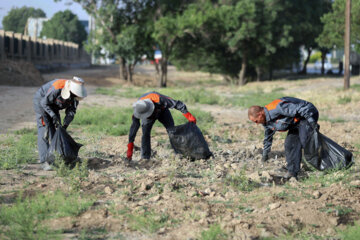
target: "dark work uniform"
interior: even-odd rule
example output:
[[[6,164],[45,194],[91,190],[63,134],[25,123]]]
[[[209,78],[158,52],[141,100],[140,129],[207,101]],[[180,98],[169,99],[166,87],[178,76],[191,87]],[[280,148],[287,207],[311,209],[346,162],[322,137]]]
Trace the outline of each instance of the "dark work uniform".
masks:
[[[61,79],[56,79],[45,84],[36,92],[33,100],[34,108],[36,115],[36,119],[38,131],[38,148],[40,160],[41,163],[45,163],[50,141],[55,132],[55,127],[53,123],[52,118],[56,115],[60,120],[59,110],[65,109],[66,116],[65,116],[63,125],[69,125],[73,119],[75,114],[78,103],[75,99],[71,96],[66,100],[61,97],[61,91],[64,87],[67,80]],[[46,134],[48,137],[46,140],[44,137]]]
[[[168,108],[173,108],[180,111],[184,114],[188,112],[185,104],[180,101],[176,100],[164,95],[160,94],[156,92],[150,92],[146,93],[139,98],[139,100],[150,99],[154,103],[155,107],[153,115],[146,119],[141,121],[142,130],[141,153],[141,158],[149,159],[151,155],[151,135],[150,137],[152,127],[156,120],[159,120],[167,130],[174,126],[174,121],[172,116]],[[137,132],[140,126],[140,120],[133,115],[132,118],[132,124],[130,128],[129,138],[129,142],[134,142]]]
[[[291,97],[282,97],[284,98],[277,99],[264,107],[266,118],[266,123],[262,125],[265,127],[264,146],[264,153],[270,153],[273,137],[276,131],[289,131],[285,141],[285,152],[288,171],[292,173],[296,176],[300,170],[300,166],[302,155],[301,149],[304,148],[313,130],[310,123],[317,123],[319,116],[318,110],[316,108],[312,103],[299,99]]]

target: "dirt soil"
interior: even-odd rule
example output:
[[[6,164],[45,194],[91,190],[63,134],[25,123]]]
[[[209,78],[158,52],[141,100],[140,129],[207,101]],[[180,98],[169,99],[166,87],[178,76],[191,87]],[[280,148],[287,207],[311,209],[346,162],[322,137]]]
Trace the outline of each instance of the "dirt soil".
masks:
[[[351,182],[335,181],[331,184],[320,182],[310,183],[305,180],[310,176],[320,178],[323,173],[306,171],[303,167],[298,181],[292,180],[284,186],[283,181],[277,177],[278,169],[286,164],[283,143],[286,135],[280,132],[275,135],[269,161],[265,163],[261,162],[263,128],[247,121],[247,110],[233,107],[198,105],[202,110],[211,112],[215,119],[216,124],[205,137],[215,157],[208,160],[191,161],[175,154],[171,148],[165,130],[161,128],[154,128],[152,141],[153,157],[148,163],[140,159],[140,152],[136,149],[132,162],[124,161],[128,136],[113,137],[101,136],[83,148],[84,152],[97,152],[99,156],[92,157],[79,154],[83,158],[89,158],[90,174],[88,180],[82,182],[81,193],[97,198],[94,206],[79,216],[51,220],[48,224],[51,229],[65,229],[62,238],[67,239],[78,237],[81,230],[92,229],[107,229],[99,239],[115,239],[120,234],[125,239],[198,239],[202,232],[214,224],[219,224],[228,235],[228,239],[257,239],[269,237],[290,236],[297,234],[297,239],[307,236],[335,237],[337,229],[342,229],[358,220],[360,211],[360,182],[358,160],[360,126],[359,93],[352,90],[344,93],[338,90],[342,85],[342,78],[319,78],[305,81],[280,81],[249,84],[243,88],[223,85],[205,86],[219,94],[241,94],[242,90],[261,88],[270,91],[274,88],[282,87],[285,93],[309,99],[319,107],[320,115],[336,118],[340,117],[347,121],[320,121],[321,132],[355,153],[355,164],[351,169],[353,175]],[[19,170],[0,170],[1,204],[11,203],[16,196],[15,191],[26,187],[25,193],[32,194],[70,188],[62,178],[56,177],[54,171],[42,171],[37,164],[30,164]],[[1,133],[25,127],[35,127],[31,99],[37,88],[0,86],[0,125]],[[82,107],[97,104],[105,106],[130,106],[135,99],[131,99],[95,94],[96,86],[130,86],[117,79],[117,69],[113,67],[98,67],[89,69],[76,69],[59,73],[42,75],[46,81],[56,78],[71,78],[74,74],[83,77],[87,84],[89,95],[83,102]],[[164,226],[151,233],[141,228],[135,231],[129,215],[140,215],[150,210],[160,215],[165,214],[169,219]],[[169,72],[170,85],[187,85],[196,77],[199,81],[217,77],[199,73],[183,73],[171,68]],[[136,84],[154,85],[153,69],[147,66],[138,67],[135,77]],[[256,187],[253,191],[241,191],[230,182],[243,171]],[[338,105],[335,100],[345,95],[352,95],[352,102]],[[344,177],[344,171],[332,175],[330,181]],[[140,131],[135,142],[135,146],[140,146]],[[360,83],[360,78],[353,78],[352,83]],[[338,210],[343,209],[351,209],[345,214]],[[328,91],[329,95],[323,95],[324,91]]]

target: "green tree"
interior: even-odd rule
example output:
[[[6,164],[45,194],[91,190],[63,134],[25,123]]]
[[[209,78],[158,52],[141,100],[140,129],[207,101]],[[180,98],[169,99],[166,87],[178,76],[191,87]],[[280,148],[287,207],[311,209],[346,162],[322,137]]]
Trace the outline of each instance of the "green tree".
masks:
[[[344,47],[345,15],[345,0],[335,0],[332,5],[332,11],[324,15],[320,20],[325,24],[321,35],[316,39],[320,46],[331,49],[335,48],[340,48]],[[355,48],[357,52],[360,52],[360,21],[359,23],[360,15],[360,1],[352,1],[351,12],[351,43]]]
[[[5,31],[11,31],[19,33],[24,33],[24,31],[28,18],[32,17],[35,18],[42,18],[46,17],[46,14],[41,9],[37,9],[30,7],[24,7],[26,6],[19,8],[14,8],[11,10],[9,12],[3,19],[2,24]]]
[[[42,30],[40,35],[43,37],[51,38],[66,41],[74,42],[82,46],[83,41],[85,41],[87,37],[87,34],[84,27],[78,19],[78,17],[69,10],[60,11],[55,14],[48,22],[44,22]]]
[[[94,19],[96,23],[96,27],[91,34],[86,49],[99,53],[101,48],[116,56],[120,61],[120,78],[132,81],[132,74],[134,67],[144,54],[151,52],[151,47],[153,43],[150,37],[152,24],[148,24],[149,12],[152,8],[152,0],[139,1],[127,0],[122,1],[118,0],[73,0],[81,5]],[[149,59],[153,56],[153,53],[148,55]]]

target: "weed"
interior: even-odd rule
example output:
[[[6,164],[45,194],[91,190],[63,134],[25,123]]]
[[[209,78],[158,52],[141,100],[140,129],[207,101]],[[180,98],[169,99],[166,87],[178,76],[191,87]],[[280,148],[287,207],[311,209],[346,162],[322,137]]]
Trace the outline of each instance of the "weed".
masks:
[[[67,195],[59,191],[58,192],[38,195],[32,199],[28,198],[23,199],[22,194],[19,195],[15,204],[11,206],[3,206],[0,209],[0,222],[1,228],[0,232],[10,239],[56,239],[58,232],[53,231],[48,229],[43,223],[46,219],[69,216],[77,216],[92,205],[93,201],[86,199],[81,199],[78,194]]]
[[[36,153],[37,136],[35,130],[24,129],[16,132],[17,136],[7,135],[9,136],[0,142],[0,169],[12,169],[17,167],[22,164],[27,163],[35,163],[37,158]]]
[[[213,224],[215,225],[211,225],[209,229],[201,232],[201,236],[200,239],[203,240],[223,240],[228,239],[228,235],[224,232],[218,224]]]
[[[85,159],[81,162],[77,162],[75,166],[76,167],[71,168],[70,166],[66,165],[64,161],[63,161],[58,157],[57,156],[55,163],[55,168],[57,176],[63,177],[65,181],[71,188],[71,190],[76,191],[80,190],[81,186],[81,184],[88,176],[88,159]]]
[[[335,214],[335,215],[340,217],[345,216],[354,211],[354,210],[348,207],[342,206],[338,206],[330,205],[326,204],[326,206],[319,209],[322,212],[324,212],[328,214]]]
[[[249,192],[253,190],[256,186],[256,184],[248,180],[248,178],[245,173],[245,171],[243,168],[238,174],[234,175],[228,175],[225,180],[225,184],[234,188],[235,189],[246,192]]]

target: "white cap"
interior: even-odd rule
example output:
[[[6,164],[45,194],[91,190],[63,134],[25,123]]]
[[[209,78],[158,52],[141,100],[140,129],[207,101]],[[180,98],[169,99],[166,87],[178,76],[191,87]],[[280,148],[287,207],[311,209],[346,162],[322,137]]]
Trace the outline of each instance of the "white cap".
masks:
[[[70,97],[70,93],[72,93],[78,97],[83,98],[87,96],[87,92],[84,85],[84,80],[78,77],[74,76],[72,80],[68,80],[65,84],[65,85],[61,92],[61,95],[63,99],[67,99]]]
[[[145,99],[143,100],[139,100],[133,104],[134,114],[135,117],[139,119],[145,119],[151,116],[154,110],[155,106],[153,102],[149,99]]]

